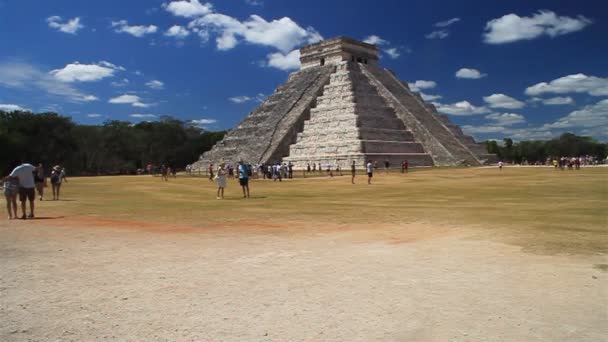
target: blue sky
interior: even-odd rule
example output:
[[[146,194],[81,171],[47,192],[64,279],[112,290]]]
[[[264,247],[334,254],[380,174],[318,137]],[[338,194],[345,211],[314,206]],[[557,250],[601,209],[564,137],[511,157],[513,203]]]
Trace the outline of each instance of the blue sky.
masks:
[[[0,108],[7,110],[23,108],[37,112],[56,111],[81,123],[96,124],[112,119],[133,121],[154,120],[163,115],[192,120],[209,129],[228,129],[238,123],[298,67],[297,48],[312,42],[341,35],[377,43],[382,52],[380,65],[391,69],[476,139],[546,139],[567,131],[608,140],[608,3],[604,1],[436,1],[330,1],[246,0],[204,1],[132,0],[78,1],[0,0],[0,40],[4,49],[0,59]]]

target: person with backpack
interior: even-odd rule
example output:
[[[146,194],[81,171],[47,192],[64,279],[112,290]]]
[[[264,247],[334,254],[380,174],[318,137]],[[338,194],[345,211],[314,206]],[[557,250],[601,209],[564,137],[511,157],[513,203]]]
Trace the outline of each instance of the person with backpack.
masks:
[[[249,198],[250,196],[249,185],[248,187],[249,181],[249,171],[247,165],[246,166],[242,160],[240,160],[238,164],[238,172],[239,182],[242,188],[243,192],[243,197],[245,198]]]

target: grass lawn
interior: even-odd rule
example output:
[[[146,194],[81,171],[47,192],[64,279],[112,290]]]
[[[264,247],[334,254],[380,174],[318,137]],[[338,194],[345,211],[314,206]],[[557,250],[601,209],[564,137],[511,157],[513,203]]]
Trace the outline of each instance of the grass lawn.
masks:
[[[369,187],[363,174],[357,176],[355,185],[350,185],[350,176],[302,178],[280,182],[254,180],[250,183],[252,199],[244,200],[237,180],[229,180],[225,200],[215,200],[215,184],[202,177],[177,176],[164,183],[159,177],[138,176],[71,178],[62,188],[64,201],[39,203],[39,216],[93,216],[102,218],[168,224],[184,224],[201,229],[211,225],[287,225],[295,223],[318,227],[338,225],[344,229],[360,225],[384,227],[420,222],[453,227],[474,227],[480,237],[489,237],[520,246],[529,251],[539,253],[569,253],[594,254],[608,252],[608,229],[606,211],[608,200],[608,168],[584,168],[578,171],[557,171],[552,168],[532,168],[508,167],[501,171],[496,168],[444,169],[420,169],[408,174],[378,172]]]

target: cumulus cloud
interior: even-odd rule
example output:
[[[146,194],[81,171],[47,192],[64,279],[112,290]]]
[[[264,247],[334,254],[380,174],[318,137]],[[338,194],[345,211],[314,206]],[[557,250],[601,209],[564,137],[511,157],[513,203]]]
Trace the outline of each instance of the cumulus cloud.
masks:
[[[125,78],[121,79],[123,80],[114,81],[109,84],[114,87],[126,87],[130,83],[129,79]]]
[[[300,68],[300,51],[296,49],[286,54],[280,52],[272,53],[267,56],[268,60],[267,64],[269,67],[273,67],[278,69],[287,71],[288,70],[292,70]]]
[[[261,0],[245,0],[245,3],[252,6],[263,6],[264,4],[265,3]]]
[[[187,29],[179,25],[174,25],[168,29],[164,34],[166,36],[170,37],[174,37],[177,39],[182,39],[187,37],[190,33]]]
[[[461,101],[453,104],[449,104],[433,103],[437,108],[438,111],[442,113],[460,116],[467,116],[471,115],[484,114],[490,112],[490,110],[483,106],[475,106],[467,101]]]
[[[154,89],[159,90],[164,88],[164,83],[161,81],[157,80],[154,80],[147,82],[145,85],[152,89]]]
[[[127,20],[122,20],[118,21],[112,21],[111,26],[114,27],[114,31],[118,33],[126,33],[136,37],[142,37],[148,34],[152,34],[157,32],[157,26],[153,25],[146,26],[140,25],[129,26]]]
[[[437,30],[425,35],[425,38],[430,39],[444,39],[448,37],[449,35],[449,31],[445,30]]]
[[[155,118],[158,116],[155,114],[146,114],[137,113],[133,114],[128,115],[133,118],[145,119],[148,118]]]
[[[494,121],[493,125],[504,126],[511,126],[517,124],[526,122],[525,117],[519,114],[513,113],[493,113],[486,116],[485,115],[485,119],[489,120]]]
[[[525,90],[525,94],[531,96],[536,96],[545,93],[555,93],[559,94],[572,93],[586,93],[592,96],[608,96],[608,78],[601,78],[593,76],[590,76],[580,73],[562,77],[549,82],[542,82],[529,87]]]
[[[438,95],[434,95],[426,94],[422,92],[420,92],[420,96],[424,99],[423,100],[428,102],[437,100],[442,98],[442,96]]]
[[[525,103],[517,100],[511,97],[504,94],[493,94],[483,98],[486,103],[492,108],[518,109],[524,107]]]
[[[233,97],[230,97],[229,99],[231,102],[241,104],[239,103],[244,103],[251,100],[252,99],[248,96],[237,96]]]
[[[27,109],[18,105],[14,104],[0,104],[0,110],[3,111],[7,112],[20,111],[27,111]]]
[[[112,104],[130,104],[135,107],[144,108],[146,108],[151,106],[154,104],[147,103],[143,103],[141,98],[139,96],[131,94],[124,94],[110,99],[108,102]]]
[[[11,62],[0,62],[0,85],[10,88],[27,89],[37,89],[49,95],[62,97],[72,102],[86,102],[98,100],[96,96],[84,93],[67,83],[61,81],[49,73],[42,70],[38,67],[24,62],[13,61]]]
[[[104,115],[93,113],[89,114],[87,114],[87,117],[92,118],[98,118],[103,116]]]
[[[396,47],[392,47],[390,42],[376,35],[370,35],[363,39],[363,42],[374,45],[378,47],[382,47],[382,51],[391,59],[396,59],[400,57],[401,53],[400,49]],[[406,48],[406,52],[409,52]]]
[[[217,34],[216,45],[219,50],[228,50],[234,48],[239,42],[239,38],[248,43],[272,47],[277,49],[285,54],[291,51],[296,47],[305,43],[313,43],[322,40],[322,36],[317,31],[310,27],[304,28],[300,26],[287,16],[277,20],[267,21],[263,18],[257,15],[252,15],[246,20],[242,22],[232,17],[218,13],[211,13],[194,20],[187,26],[190,28],[198,28],[201,30],[210,30]]]
[[[463,125],[461,127],[464,133],[470,135],[479,134],[496,133],[500,133],[505,131],[505,127],[499,126],[487,125],[481,126]]]
[[[384,45],[390,43],[376,35],[371,35],[363,39],[363,42],[374,45]]]
[[[437,27],[447,27],[461,20],[462,19],[455,17],[457,18],[452,18],[448,20],[435,23],[434,26]]]
[[[408,83],[409,86],[412,91],[417,92],[418,92],[423,89],[430,89],[435,88],[437,84],[433,81],[423,80],[416,80],[418,81]]]
[[[608,99],[599,101],[595,104],[586,106],[584,108],[574,111],[552,123],[544,125],[543,128],[551,129],[552,128],[567,128],[574,127],[597,128],[601,127],[606,132],[608,132]]]
[[[63,82],[89,82],[101,80],[101,79],[114,76],[116,72],[125,70],[124,68],[105,61],[94,64],[81,64],[78,62],[67,64],[64,68],[52,70],[49,73],[57,79]]]
[[[479,79],[487,76],[487,74],[483,74],[478,70],[470,68],[462,68],[457,71],[455,75],[457,78],[466,79]]]
[[[163,8],[174,15],[180,17],[191,18],[201,16],[212,12],[213,6],[209,3],[202,3],[197,0],[183,0],[181,1],[172,1],[163,4]]]
[[[548,105],[564,105],[573,104],[574,100],[570,97],[569,96],[567,97],[556,97],[542,100],[543,104]]]
[[[557,15],[551,11],[540,11],[529,17],[521,17],[513,13],[505,15],[499,18],[493,19],[486,24],[484,35],[484,42],[490,44],[501,44],[514,42],[522,40],[531,40],[546,35],[551,37],[555,37],[582,30],[587,26],[591,24],[591,20],[581,15],[575,18]]]
[[[57,29],[58,31],[70,34],[75,34],[81,29],[85,27],[84,25],[80,23],[80,18],[76,17],[67,21],[63,22],[61,16],[52,16],[46,19],[49,27]]]

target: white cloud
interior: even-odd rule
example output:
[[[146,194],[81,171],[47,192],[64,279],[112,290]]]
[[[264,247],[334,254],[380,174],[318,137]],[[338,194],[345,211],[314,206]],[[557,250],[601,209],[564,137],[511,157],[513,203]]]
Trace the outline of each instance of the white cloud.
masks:
[[[153,25],[145,26],[141,25],[129,26],[127,20],[122,20],[118,21],[112,21],[111,26],[115,28],[114,32],[121,33],[126,33],[136,37],[142,37],[147,34],[151,34],[157,32],[157,26]]]
[[[437,84],[433,81],[422,80],[418,80],[413,83],[408,83],[409,86],[412,91],[417,92],[418,92],[423,89],[430,89],[435,88]]]
[[[400,56],[400,52],[397,49],[397,48],[392,47],[394,48],[388,48],[383,50],[391,59],[395,59],[399,57]]]
[[[92,118],[98,118],[104,116],[100,114],[90,113],[92,114],[87,114],[87,117]]]
[[[209,3],[200,3],[199,0],[183,0],[181,1],[172,1],[163,4],[163,8],[174,15],[187,18],[191,18],[201,16],[212,12],[213,6]]]
[[[603,127],[605,134],[608,134],[608,99],[604,99],[593,105],[586,106],[583,108],[572,112],[566,116],[559,119],[553,123],[544,125],[543,128],[551,129],[552,128],[566,128],[575,127],[596,128]]]
[[[462,68],[457,71],[455,75],[457,78],[466,79],[479,79],[487,76],[487,74],[483,74],[479,71],[475,69],[469,68]]]
[[[529,87],[525,90],[525,94],[531,96],[536,96],[545,93],[555,93],[559,94],[572,93],[587,93],[592,96],[608,96],[608,78],[601,78],[593,76],[590,76],[580,73],[562,77],[549,82],[542,82]]]
[[[376,35],[370,35],[363,40],[363,42],[374,45],[384,45],[390,43]]]
[[[157,80],[154,80],[147,82],[145,85],[153,89],[159,90],[164,88],[164,83],[161,81]]]
[[[110,82],[111,86],[116,87],[123,87],[127,86],[130,82],[127,78],[123,78],[122,80]]]
[[[570,97],[566,97],[556,97],[542,100],[543,104],[548,105],[562,105],[573,104],[574,100]]]
[[[433,25],[436,27],[447,27],[461,20],[460,18],[453,18],[445,21],[439,22],[438,22]]]
[[[557,16],[553,11],[540,11],[530,17],[521,17],[513,13],[505,15],[487,22],[484,34],[484,42],[491,44],[500,44],[509,43],[521,40],[530,40],[545,35],[552,37],[563,35],[582,30],[593,22],[580,14],[577,18],[562,16]]]
[[[105,61],[103,61],[96,64],[80,64],[78,61],[67,65],[61,69],[56,69],[48,72],[57,79],[63,82],[88,82],[97,81],[107,77],[111,77],[118,71],[125,70],[124,68]]]
[[[252,98],[248,96],[237,96],[233,97],[230,97],[229,100],[234,103],[238,103],[238,104],[247,102],[251,100]]]
[[[155,118],[158,116],[154,114],[144,114],[134,113],[136,114],[131,114],[128,116],[135,118]]]
[[[133,107],[146,108],[153,106],[153,104],[149,103],[143,103],[141,98],[139,96],[131,94],[124,94],[117,97],[111,98],[108,102],[112,104],[131,104]]]
[[[481,126],[463,125],[461,127],[464,133],[469,135],[478,134],[496,133],[500,133],[505,131],[505,127],[499,126],[495,126],[491,125],[487,126]]]
[[[288,53],[289,54],[284,54],[280,52],[272,53],[267,56],[268,60],[268,66],[276,68],[282,70],[292,70],[300,68],[300,51],[296,49]]]
[[[511,97],[504,94],[493,94],[489,96],[483,97],[484,101],[492,108],[518,109],[524,107],[525,103],[517,100]]]
[[[427,94],[420,92],[420,96],[424,99],[423,100],[428,102],[437,100],[442,98],[442,96],[438,95],[433,95]]]
[[[509,126],[517,124],[526,122],[525,117],[519,114],[513,113],[493,113],[484,117],[489,120],[494,121],[493,125],[504,126]]]
[[[0,110],[3,111],[7,112],[20,111],[28,111],[27,109],[18,105],[14,104],[0,104]]]
[[[39,67],[23,62],[0,62],[0,85],[10,88],[27,89],[38,89],[49,95],[63,97],[72,102],[85,102],[94,101],[99,99],[95,96],[83,93],[69,84],[63,82],[54,77],[47,72],[42,71]]]
[[[205,118],[201,119],[190,120],[190,122],[196,125],[204,125],[213,124],[217,122],[217,120],[215,119],[203,119]]]
[[[218,34],[216,41],[218,50],[228,50],[234,48],[238,43],[240,38],[249,43],[253,44],[273,47],[279,50],[285,54],[291,51],[297,46],[307,43],[313,43],[322,40],[322,36],[317,31],[310,27],[305,29],[301,27],[291,19],[286,17],[268,22],[263,18],[257,15],[252,15],[246,20],[242,22],[232,17],[218,13],[211,13],[190,22],[189,28],[197,27],[204,30],[212,30]]]
[[[489,112],[489,109],[483,106],[479,107],[473,105],[467,101],[461,101],[453,104],[449,104],[433,103],[437,108],[439,112],[453,115],[464,116],[480,114],[484,114]]]
[[[80,22],[80,18],[78,17],[74,18],[62,23],[62,18],[59,16],[52,16],[46,19],[49,27],[54,28],[62,32],[72,34],[76,34],[78,30],[79,30],[85,27]]]
[[[182,39],[187,37],[190,33],[187,29],[179,25],[174,25],[168,29],[164,34],[165,36],[174,37],[177,39]]]
[[[425,38],[430,39],[443,39],[448,37],[449,35],[449,31],[445,30],[437,30],[425,35]]]

